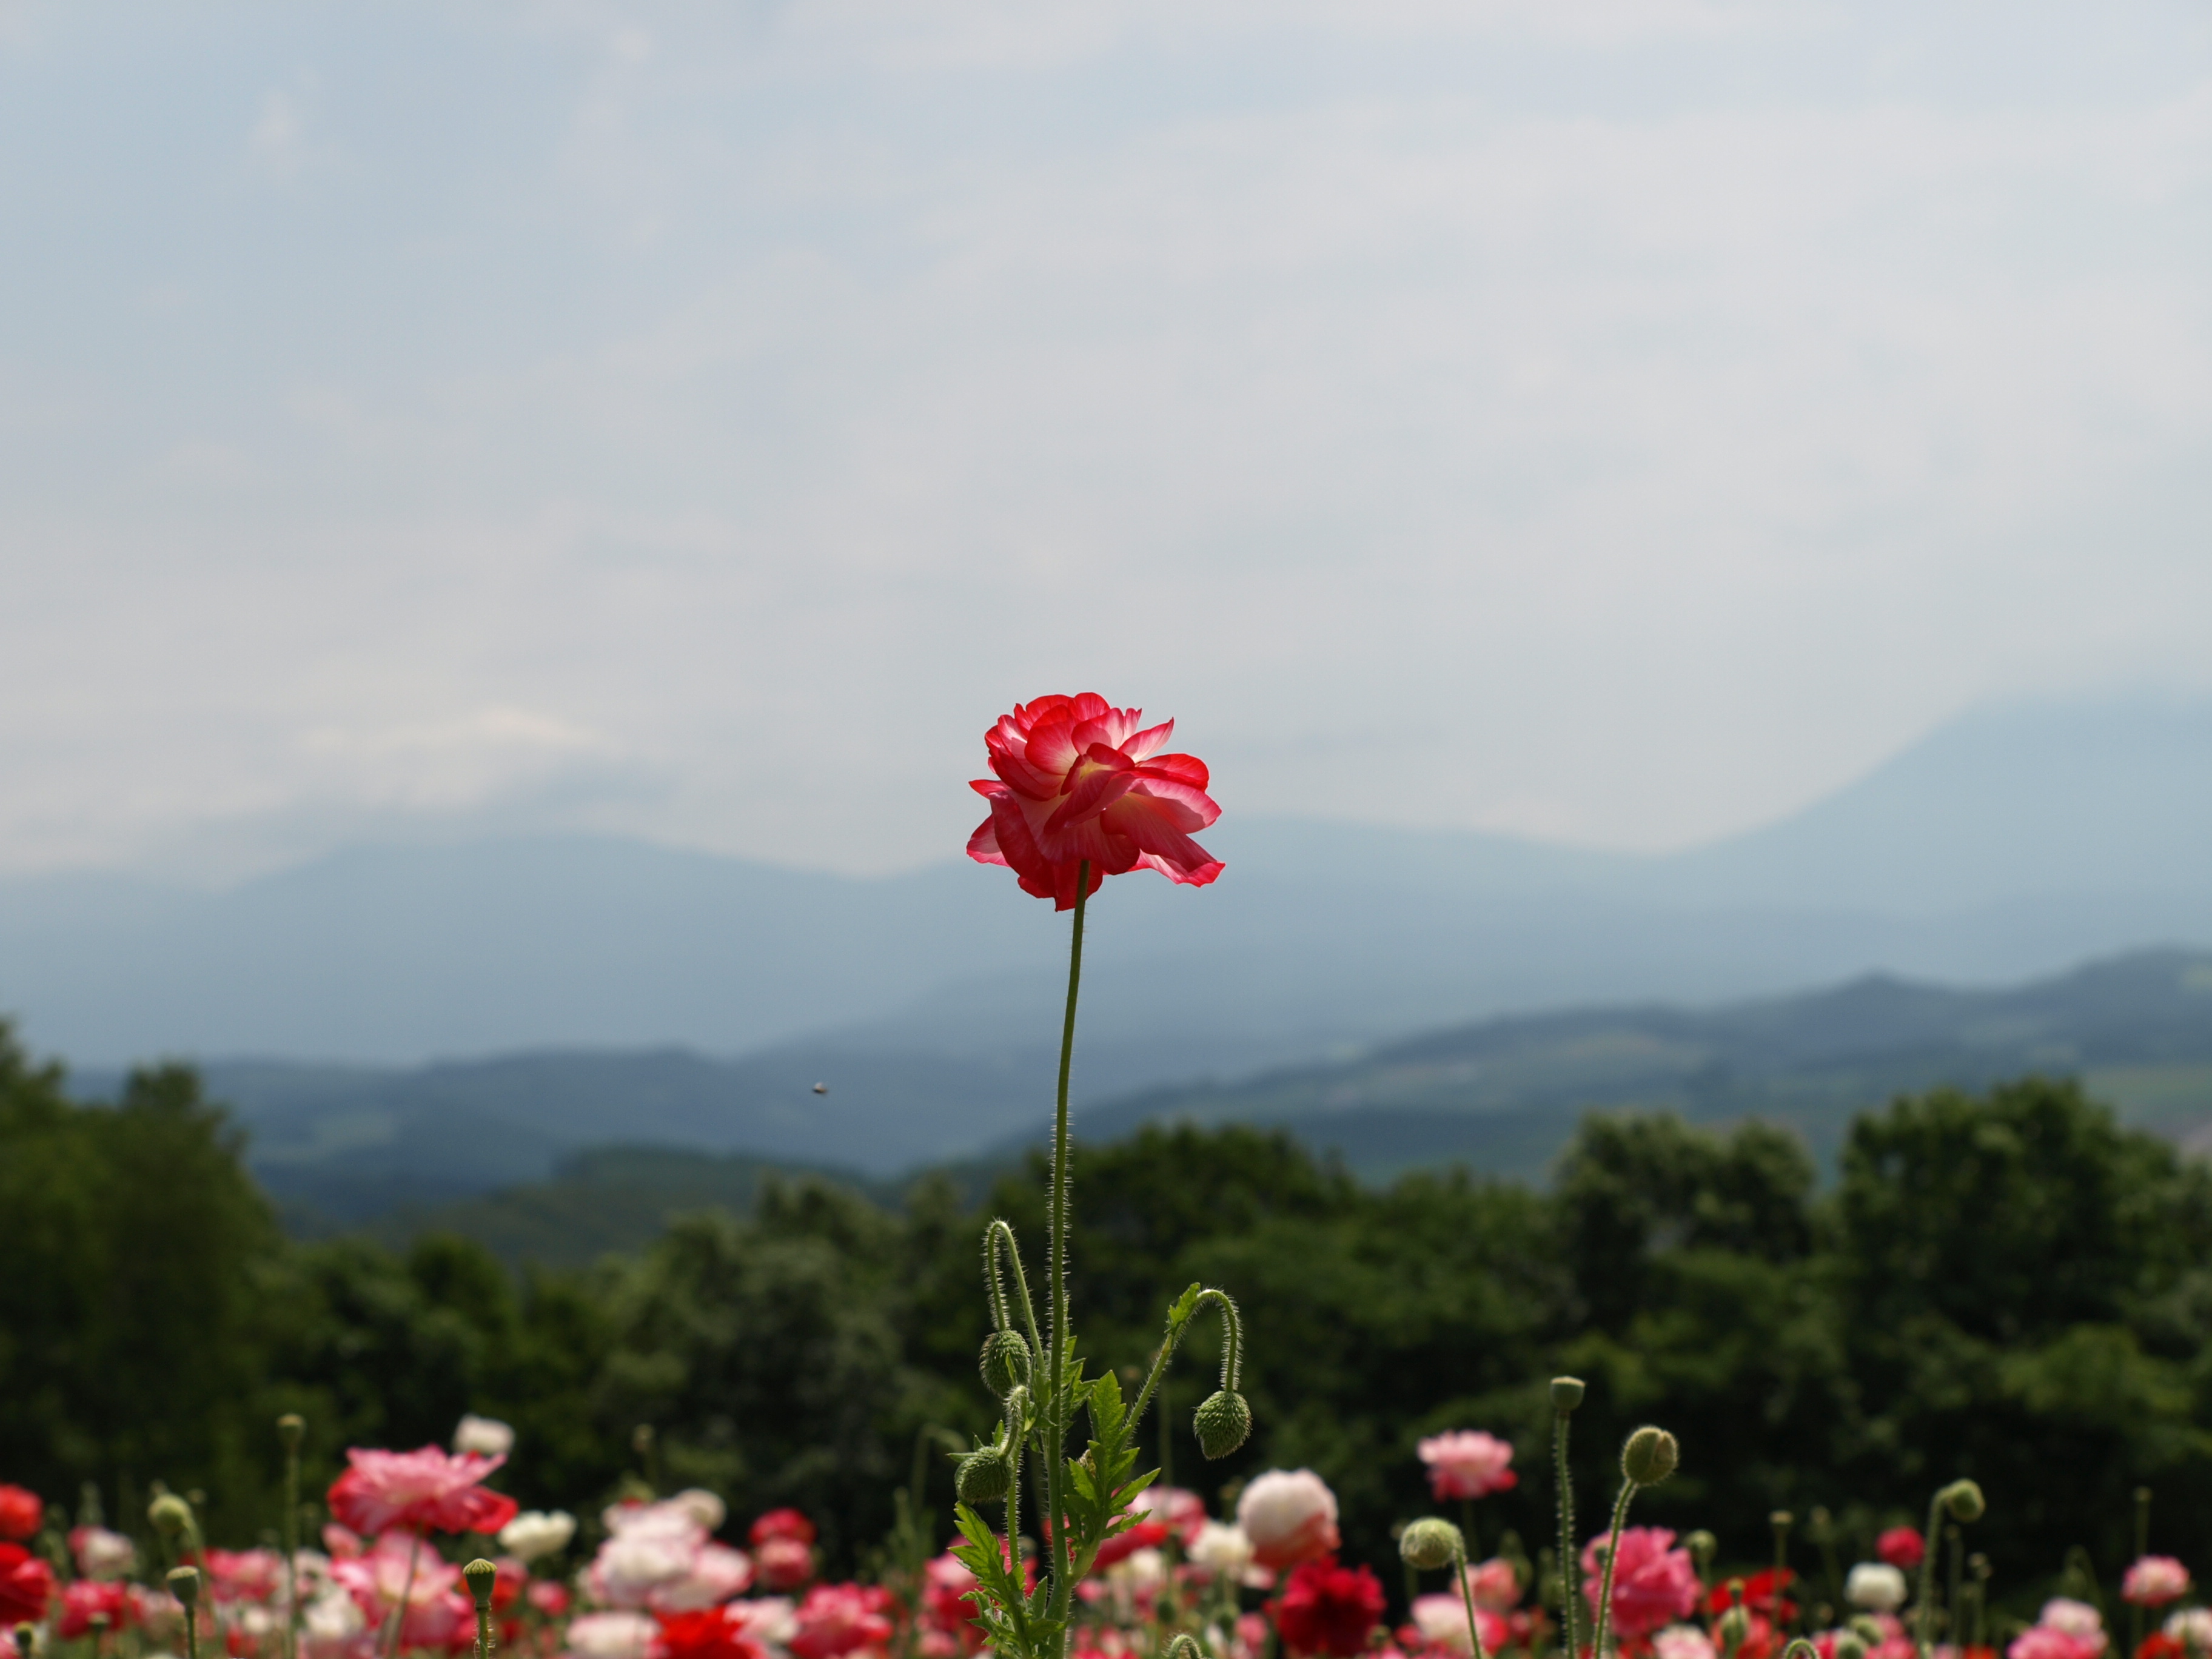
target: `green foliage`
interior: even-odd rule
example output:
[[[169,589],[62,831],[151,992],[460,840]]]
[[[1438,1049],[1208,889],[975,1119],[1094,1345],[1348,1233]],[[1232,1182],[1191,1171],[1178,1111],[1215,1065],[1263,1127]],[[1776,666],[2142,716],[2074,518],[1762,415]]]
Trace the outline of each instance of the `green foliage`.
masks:
[[[1758,1563],[1770,1509],[1834,1510],[1846,1561],[1955,1475],[1979,1480],[1991,1504],[1972,1537],[1998,1562],[1999,1586],[2042,1582],[2077,1542],[2110,1577],[2126,1553],[2131,1487],[2154,1487],[2157,1546],[2187,1557],[2212,1547],[2212,1528],[2185,1497],[2211,1477],[2212,1175],[2057,1083],[2027,1080],[1975,1097],[1945,1092],[1899,1101],[1856,1126],[1828,1194],[1791,1139],[1757,1122],[1717,1133],[1652,1116],[1586,1121],[1545,1192],[1444,1172],[1367,1190],[1279,1134],[1160,1128],[1081,1153],[1073,1224],[1073,1290],[1092,1370],[1065,1379],[1085,1413],[1087,1453],[1066,1465],[1079,1550],[1103,1540],[1164,1443],[1179,1481],[1234,1484],[1269,1466],[1314,1468],[1339,1491],[1347,1555],[1390,1568],[1389,1528],[1431,1507],[1413,1443],[1443,1427],[1484,1425],[1516,1441],[1522,1485],[1481,1505],[1474,1548],[1548,1531],[1547,1377],[1567,1370],[1590,1383],[1574,1428],[1583,1507],[1613,1487],[1620,1436],[1640,1421],[1663,1422],[1681,1441],[1680,1472],[1638,1500],[1641,1520],[1718,1531],[1724,1559]],[[236,1139],[184,1071],[140,1073],[114,1108],[70,1104],[58,1075],[0,1042],[0,1212],[9,1218],[10,1268],[0,1285],[0,1475],[59,1496],[93,1479],[117,1502],[155,1479],[206,1490],[216,1532],[246,1538],[274,1519],[277,1413],[307,1416],[308,1490],[334,1475],[346,1445],[443,1442],[464,1410],[513,1422],[520,1444],[501,1484],[526,1502],[588,1510],[638,1469],[631,1428],[656,1425],[655,1480],[718,1490],[738,1516],[789,1502],[816,1516],[834,1565],[851,1566],[890,1523],[908,1449],[924,1429],[981,1437],[998,1414],[976,1385],[979,1215],[949,1182],[921,1182],[896,1212],[820,1182],[768,1183],[749,1218],[714,1211],[684,1218],[637,1257],[519,1278],[476,1243],[434,1235],[397,1252],[356,1238],[289,1246],[238,1164]],[[1254,1437],[1218,1465],[1200,1461],[1189,1413],[1214,1387],[1221,1322],[1194,1315],[1193,1281],[1227,1287],[1242,1304]],[[1041,1171],[1033,1165],[988,1204],[1033,1243],[1044,1236]],[[1161,1346],[1164,1305],[1182,1351],[1143,1424],[1133,1422],[1144,1362]],[[950,1464],[933,1460],[912,1509],[950,1504]],[[962,1516],[972,1568],[986,1573],[990,1525]]]

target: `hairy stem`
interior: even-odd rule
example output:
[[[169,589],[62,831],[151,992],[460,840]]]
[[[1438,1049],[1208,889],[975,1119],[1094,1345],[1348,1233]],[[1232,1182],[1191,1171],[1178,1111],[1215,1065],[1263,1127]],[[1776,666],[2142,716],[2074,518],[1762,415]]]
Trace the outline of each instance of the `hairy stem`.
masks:
[[[1486,1659],[1469,1580],[1468,1565],[1464,1547],[1453,1550],[1453,1567],[1467,1616],[1472,1647],[1472,1659]]]
[[[1580,1652],[1577,1645],[1577,1623],[1580,1593],[1573,1545],[1573,1498],[1568,1457],[1570,1412],[1555,1409],[1554,1456],[1559,1541],[1559,1554],[1561,1632],[1564,1653],[1571,1659]]]
[[[1608,1535],[1597,1608],[1593,1647],[1593,1659],[1604,1659],[1610,1631],[1613,1593],[1619,1540],[1636,1487],[1634,1483],[1625,1479],[1613,1512]]]
[[[1939,1491],[1930,1500],[1923,1540],[1923,1553],[1921,1565],[1916,1634],[1919,1659],[1931,1659],[1933,1646],[1933,1601],[1936,1559],[1938,1552],[1939,1524],[1942,1516],[1942,1493]]]
[[[1061,1468],[1068,1429],[1065,1369],[1072,1346],[1066,1273],[1070,1162],[1068,1099],[1090,866],[1086,859],[1079,862],[1073,923],[1068,987],[1057,1086],[1051,1196],[1049,1253],[1051,1331],[1046,1367],[1047,1491],[1052,1569],[1051,1610],[1054,1619],[1064,1619],[1073,1591],[1068,1564],[1073,1545],[1063,1503]],[[1055,1638],[1055,1651],[1064,1644]]]

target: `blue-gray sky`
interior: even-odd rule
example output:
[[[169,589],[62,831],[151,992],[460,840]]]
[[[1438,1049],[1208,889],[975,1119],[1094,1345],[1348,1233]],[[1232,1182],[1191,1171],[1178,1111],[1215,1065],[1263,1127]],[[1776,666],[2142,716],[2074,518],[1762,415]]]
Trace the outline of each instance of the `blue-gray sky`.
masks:
[[[1973,703],[2129,685],[2209,689],[2212,606],[2212,15],[2198,4],[1199,0],[324,5],[0,4],[0,868],[118,862],[214,872],[421,827],[592,826],[812,866],[888,869],[957,851],[987,721],[1018,696],[1088,688],[1176,718],[1231,809],[1498,828],[1620,847],[1671,848],[1776,817]]]

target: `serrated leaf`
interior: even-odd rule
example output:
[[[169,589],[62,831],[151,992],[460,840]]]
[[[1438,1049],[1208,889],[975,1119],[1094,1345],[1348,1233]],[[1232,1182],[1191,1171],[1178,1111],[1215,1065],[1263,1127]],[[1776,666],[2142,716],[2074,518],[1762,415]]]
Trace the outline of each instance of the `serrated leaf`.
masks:
[[[1125,1508],[1136,1497],[1150,1487],[1159,1478],[1160,1471],[1156,1468],[1128,1480],[1118,1487],[1113,1494],[1116,1508]]]
[[[1201,1283],[1194,1281],[1182,1294],[1169,1310],[1168,1322],[1170,1328],[1177,1328],[1188,1322],[1193,1315],[1201,1290]]]

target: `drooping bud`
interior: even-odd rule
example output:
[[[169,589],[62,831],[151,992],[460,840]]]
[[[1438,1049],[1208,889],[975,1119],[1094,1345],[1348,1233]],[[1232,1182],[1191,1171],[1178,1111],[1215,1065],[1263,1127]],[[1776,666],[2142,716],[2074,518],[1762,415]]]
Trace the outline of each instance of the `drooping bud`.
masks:
[[[188,1610],[195,1607],[199,1595],[201,1577],[198,1567],[181,1566],[169,1571],[167,1576],[167,1587],[172,1595]]]
[[[996,1445],[981,1447],[961,1459],[956,1468],[956,1489],[960,1500],[972,1507],[1003,1500],[1011,1488],[1012,1477],[1012,1459]]]
[[[1432,1571],[1448,1566],[1464,1555],[1464,1538],[1458,1526],[1439,1517],[1428,1517],[1410,1522],[1400,1537],[1400,1553],[1404,1562],[1419,1571]]]
[[[1578,1407],[1584,1399],[1587,1387],[1583,1380],[1571,1376],[1562,1376],[1553,1378],[1550,1384],[1550,1399],[1556,1412],[1571,1413]]]
[[[992,1331],[983,1340],[979,1360],[980,1376],[994,1397],[1003,1400],[1017,1387],[1029,1385],[1033,1365],[1029,1345],[1019,1332],[1010,1328]]]
[[[1666,1480],[1675,1469],[1679,1462],[1679,1447],[1674,1437],[1666,1431],[1648,1424],[1633,1431],[1625,1442],[1620,1459],[1624,1477],[1638,1488],[1653,1486]]]
[[[288,1453],[296,1453],[299,1449],[304,1436],[305,1423],[303,1417],[297,1413],[286,1413],[277,1418],[276,1425],[281,1443]]]
[[[462,1574],[467,1583],[477,1607],[482,1610],[490,1610],[497,1575],[497,1569],[494,1562],[479,1558],[468,1563],[462,1570]]]
[[[1194,1433],[1204,1457],[1216,1461],[1237,1450],[1248,1439],[1253,1424],[1249,1406],[1239,1393],[1222,1389],[1200,1403],[1194,1415]]]
[[[1955,1521],[1966,1523],[1978,1521],[1986,1511],[1986,1500],[1978,1484],[1972,1480],[1961,1479],[1945,1487],[1939,1496],[1942,1505]]]
[[[192,1519],[191,1506],[184,1498],[173,1493],[163,1492],[149,1505],[149,1520],[166,1536],[174,1537],[191,1526]]]

